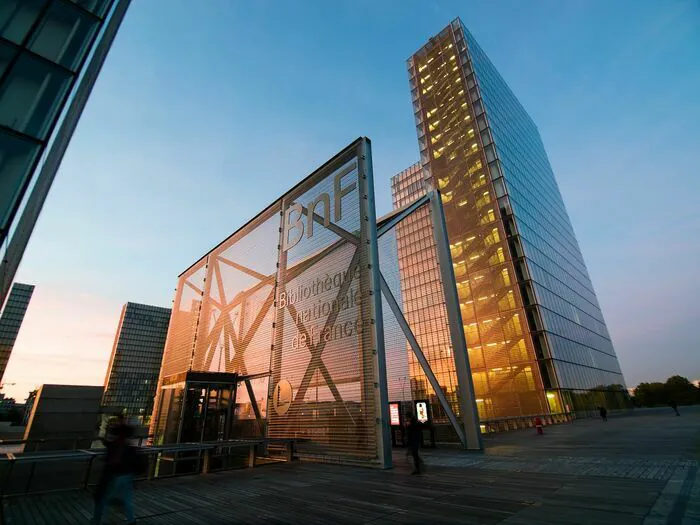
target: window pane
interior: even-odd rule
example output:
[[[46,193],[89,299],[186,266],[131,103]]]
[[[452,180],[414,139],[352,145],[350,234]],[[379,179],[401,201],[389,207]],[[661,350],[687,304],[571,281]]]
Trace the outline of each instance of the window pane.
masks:
[[[16,51],[12,46],[0,42],[0,77],[4,73],[9,64],[13,57]]]
[[[0,227],[5,228],[9,212],[18,197],[18,193],[27,176],[27,171],[38,150],[39,146],[28,141],[0,131]]]
[[[55,2],[42,20],[34,34],[29,48],[36,53],[43,56],[72,70],[76,69],[86,50],[97,24],[94,18],[74,7]]]
[[[25,53],[13,67],[3,86],[0,87],[0,123],[43,140],[65,96],[71,78],[70,74]]]
[[[0,36],[17,43],[21,43],[27,34],[32,25],[36,20],[43,5],[46,0],[2,0],[0,3]]]
[[[98,16],[103,17],[107,11],[109,6],[111,2],[110,0],[71,0],[76,4],[93,13]]]

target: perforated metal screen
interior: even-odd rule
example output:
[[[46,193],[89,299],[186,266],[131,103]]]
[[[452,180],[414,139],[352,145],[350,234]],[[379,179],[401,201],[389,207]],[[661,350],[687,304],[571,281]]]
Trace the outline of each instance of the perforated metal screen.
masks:
[[[376,252],[375,221],[369,140],[360,138],[242,228],[180,276],[161,375],[161,394],[188,372],[229,373],[245,382],[245,390],[239,384],[235,416],[264,418],[267,435],[273,438],[301,438],[300,452],[324,457],[382,464],[386,459],[383,454],[378,349],[376,318],[379,304],[372,264]],[[163,404],[155,430],[173,426],[161,420],[178,416]],[[173,393],[162,397],[172,405]]]

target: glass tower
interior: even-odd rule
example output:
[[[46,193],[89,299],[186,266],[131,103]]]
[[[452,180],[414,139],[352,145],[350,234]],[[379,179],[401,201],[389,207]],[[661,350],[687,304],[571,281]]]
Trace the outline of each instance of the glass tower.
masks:
[[[537,127],[462,22],[457,18],[410,58],[407,63],[420,152],[423,183],[441,190],[479,414],[482,419],[590,410],[601,403],[613,408],[628,404],[624,380],[582,256]],[[426,191],[416,180],[415,166],[393,178],[394,205],[399,208]]]
[[[4,300],[66,148],[117,30],[131,0],[1,0],[0,5],[0,261],[0,306]]]
[[[7,302],[0,318],[0,383],[1,383],[13,348],[34,290],[34,286],[19,283],[15,283],[9,295]]]
[[[128,302],[122,309],[121,317],[105,379],[105,388],[102,404],[103,409],[108,412],[117,412],[129,417],[134,417],[147,424],[151,416],[171,313],[171,309]]]

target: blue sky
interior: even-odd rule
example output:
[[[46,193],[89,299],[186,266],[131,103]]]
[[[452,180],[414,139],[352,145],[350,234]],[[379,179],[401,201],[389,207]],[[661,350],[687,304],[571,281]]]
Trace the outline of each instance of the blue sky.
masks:
[[[404,60],[457,15],[462,18],[538,125],[579,240],[629,386],[677,373],[700,379],[698,322],[700,219],[693,197],[700,195],[700,102],[700,5],[695,1],[490,1],[450,2],[306,1],[302,2],[210,0],[197,6],[183,0],[134,0],[65,158],[17,277],[38,287],[5,377],[7,392],[22,398],[33,385],[48,382],[102,384],[121,305],[128,301],[170,306],[178,273],[355,137],[366,135],[372,140],[379,215],[390,209],[389,177],[417,160],[417,146]]]

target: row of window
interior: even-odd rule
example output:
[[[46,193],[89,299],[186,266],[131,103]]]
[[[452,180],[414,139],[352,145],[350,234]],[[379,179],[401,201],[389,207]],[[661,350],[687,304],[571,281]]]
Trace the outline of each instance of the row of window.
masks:
[[[574,320],[576,324],[545,309],[540,310],[546,327],[565,336],[548,335],[553,356],[590,366],[608,369],[604,371],[568,364],[562,367],[560,382],[569,388],[593,388],[595,382],[617,378],[622,383],[617,361],[576,240],[537,129],[532,121],[478,45],[465,29],[487,110],[507,180],[518,229],[524,238],[522,243],[527,255],[536,260],[545,269],[570,286],[558,286],[556,291],[562,294],[563,299],[546,290],[538,288],[538,297],[553,309],[561,312]],[[587,326],[604,335],[605,340],[580,326]],[[536,265],[532,265],[534,274],[545,274]],[[572,275],[579,281],[572,285]],[[574,306],[585,305],[580,311]],[[576,341],[582,341],[589,346],[584,346]],[[609,352],[600,353],[592,348]]]
[[[552,333],[547,333],[547,339],[550,344],[550,350],[552,358],[568,362],[593,368],[596,368],[615,373],[621,373],[619,362],[615,356],[600,351],[571,340]]]
[[[582,311],[578,309],[565,300],[554,294],[547,289],[536,284],[535,288],[537,296],[538,302],[543,305],[572,321],[590,330],[607,339],[611,339],[605,324],[598,321]]]
[[[573,340],[591,348],[616,356],[610,340],[591,331],[550,310],[544,306],[540,305],[539,311],[543,321],[545,330],[558,334],[565,338]]]
[[[36,160],[74,81],[78,70],[101,23],[100,16],[107,12],[111,1],[17,0],[3,0],[0,5],[0,126],[0,229],[5,227],[26,183],[30,168]]]
[[[555,181],[536,127],[532,120],[478,44],[468,31],[464,29],[481,87],[484,100],[491,118],[493,131],[497,138],[497,146],[499,150],[505,149],[508,154],[503,156],[512,160],[515,167],[528,166],[526,181],[537,179],[538,197],[537,201],[549,201],[551,211],[558,215],[561,225],[573,234]],[[509,138],[515,136],[515,141]]]
[[[530,258],[527,262],[527,268],[532,279],[588,314],[602,322],[604,322],[602,313],[597,303],[592,303],[571,288],[570,282],[564,282],[557,278]]]
[[[624,386],[624,380],[621,374],[577,365],[556,360],[553,360],[559,382],[560,388],[573,389],[593,389],[597,387],[601,387],[618,384]]]

